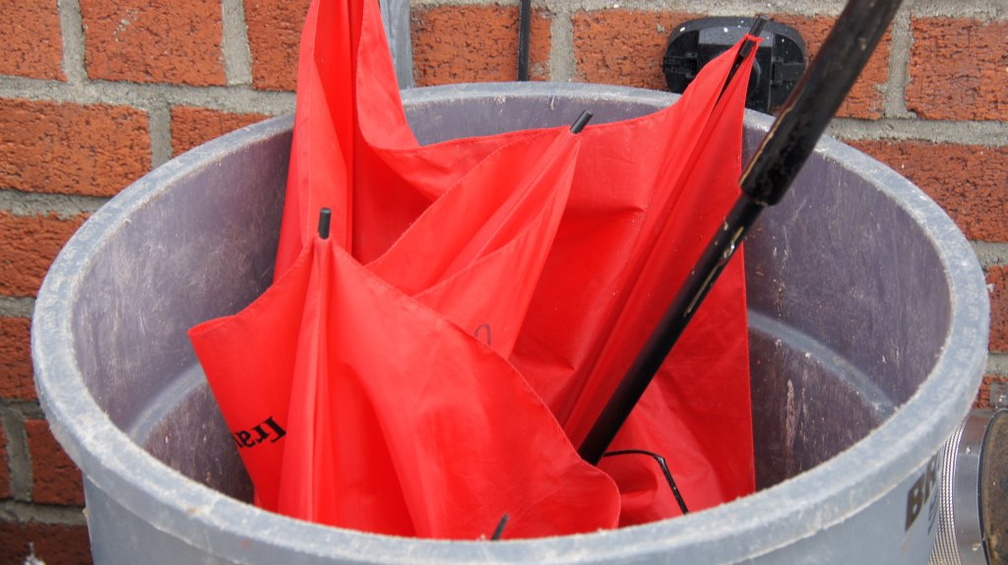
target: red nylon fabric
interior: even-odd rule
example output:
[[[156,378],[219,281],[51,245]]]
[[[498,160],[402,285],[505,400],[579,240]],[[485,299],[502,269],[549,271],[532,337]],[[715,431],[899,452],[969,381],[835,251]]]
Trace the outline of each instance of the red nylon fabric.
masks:
[[[408,536],[469,539],[490,535],[504,514],[510,516],[505,538],[592,531],[617,525],[620,497],[610,477],[578,458],[551,414],[520,375],[500,355],[439,314],[391,287],[329,240],[317,240],[255,304],[253,315],[241,314],[193,332],[193,340],[207,373],[244,371],[244,385],[252,385],[279,407],[284,404],[281,394],[288,393],[290,416],[275,415],[287,434],[279,441],[240,448],[264,508],[311,521],[374,532]],[[277,445],[284,445],[280,472],[253,464]],[[274,306],[303,301],[298,316],[289,316]],[[260,364],[264,358],[285,360],[286,368],[273,361],[274,374],[266,374]],[[300,319],[295,332],[276,334],[291,318]],[[280,374],[294,375],[286,387],[274,387]],[[240,425],[253,426],[264,420],[262,412]],[[229,426],[238,421],[222,403]],[[249,348],[268,343],[269,355]],[[243,416],[253,414],[248,406],[239,406]],[[212,384],[219,397],[222,382]]]
[[[679,515],[679,510],[655,462],[637,455],[606,458],[598,470],[580,460],[574,450],[738,192],[743,106],[751,55],[720,97],[737,47],[707,65],[676,105],[641,118],[593,126],[576,136],[559,127],[418,146],[406,122],[374,0],[315,0],[310,8],[302,41],[291,165],[273,287],[241,313],[194,327],[189,334],[264,508],[319,522],[383,533],[461,539],[487,536],[505,513],[510,517],[504,537],[530,537],[590,531]],[[691,510],[706,508],[754,491],[744,280],[740,253],[729,265],[621,433],[612,449],[646,449],[664,455]],[[332,237],[322,241],[314,234],[319,209],[333,209]]]

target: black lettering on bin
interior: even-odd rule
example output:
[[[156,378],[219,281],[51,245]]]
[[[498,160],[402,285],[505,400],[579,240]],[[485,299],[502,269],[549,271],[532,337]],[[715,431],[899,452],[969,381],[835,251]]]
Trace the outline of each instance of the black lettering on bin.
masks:
[[[907,531],[911,528],[930,499],[938,480],[938,460],[936,454],[928,463],[925,469],[910,488],[907,493],[905,521],[905,530]]]

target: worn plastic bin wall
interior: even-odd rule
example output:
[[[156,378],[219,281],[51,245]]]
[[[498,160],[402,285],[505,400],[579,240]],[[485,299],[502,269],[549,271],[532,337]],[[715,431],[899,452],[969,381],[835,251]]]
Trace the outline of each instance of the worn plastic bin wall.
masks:
[[[904,179],[873,160],[835,141],[824,140],[785,200],[763,217],[746,248],[751,310],[752,365],[759,493],[716,508],[644,526],[587,535],[509,542],[445,542],[394,538],[305,524],[246,505],[250,489],[233,444],[193,356],[185,331],[198,321],[236,311],[264,290],[270,279],[286,170],[291,118],[280,118],[240,130],[177,158],[137,182],[96,213],[69,242],[53,266],[39,294],[33,324],[33,354],[40,398],[58,439],[83,471],[93,553],[99,563],[657,563],[839,563],[926,563],[933,537],[933,456],[966,414],[986,361],[988,306],[982,273],[967,242],[938,207]],[[596,112],[595,123],[645,113],[670,102],[669,94],[591,85],[500,84],[422,89],[406,93],[409,117],[421,141],[529,126],[567,124],[585,107]],[[751,150],[770,121],[753,113],[747,119],[747,147]]]

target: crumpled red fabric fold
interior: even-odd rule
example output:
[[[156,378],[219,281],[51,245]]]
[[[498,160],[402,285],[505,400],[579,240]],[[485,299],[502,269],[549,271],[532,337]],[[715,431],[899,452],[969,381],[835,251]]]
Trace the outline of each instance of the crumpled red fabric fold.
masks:
[[[577,458],[576,447],[738,192],[743,108],[751,55],[726,86],[736,47],[707,65],[676,104],[646,116],[588,127],[576,136],[565,127],[542,128],[420,146],[408,128],[375,0],[313,0],[303,32],[291,163],[273,286],[240,313],[195,326],[189,335],[253,482],[257,504],[267,509],[327,524],[388,534],[457,539],[487,537],[506,514],[505,539],[591,531],[676,516],[681,513],[658,467],[646,456],[607,457],[597,468]],[[730,264],[615,442],[613,449],[643,449],[664,455],[691,510],[706,508],[754,491],[743,270],[740,253]],[[319,238],[315,226],[321,208],[334,212],[329,238]]]

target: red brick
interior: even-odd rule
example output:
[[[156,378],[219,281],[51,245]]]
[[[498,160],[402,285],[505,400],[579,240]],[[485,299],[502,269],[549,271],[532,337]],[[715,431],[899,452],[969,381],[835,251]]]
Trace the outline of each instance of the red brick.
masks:
[[[9,458],[7,454],[7,438],[5,428],[0,423],[0,499],[9,499],[12,495],[10,485],[10,469]]]
[[[62,68],[62,47],[57,0],[36,0],[17,2],[5,2],[3,8],[3,16],[0,20],[0,42],[3,46],[3,55],[0,59],[0,75],[10,75],[41,79],[54,79],[61,80],[65,78]]]
[[[24,424],[30,453],[33,482],[33,501],[40,504],[84,505],[83,489],[81,473],[63,450],[51,433],[48,423],[43,420],[27,420]]]
[[[991,383],[1004,383],[1008,384],[1008,376],[988,374],[984,376],[976,398],[975,398],[973,407],[979,409],[985,409],[992,408],[990,396]]]
[[[911,20],[913,44],[909,66],[910,81],[906,91],[907,107],[921,118],[936,120],[1008,120],[1008,51],[1005,47],[1005,37],[1008,33],[1008,22],[984,22],[972,19],[923,18]]]
[[[164,0],[79,0],[85,35],[86,68],[89,78],[147,83],[168,83],[201,86],[226,84],[221,47],[222,39],[222,8],[219,0],[188,0],[184,2]]]
[[[309,0],[244,0],[244,6],[249,44],[252,60],[252,84],[254,88],[264,90],[291,91],[295,89],[301,31],[309,5]]]
[[[30,555],[49,565],[87,565],[92,563],[89,540],[86,525],[45,524],[36,522],[20,523],[0,523],[0,565],[23,565]]]
[[[25,318],[0,317],[0,398],[35,399],[36,395],[32,378],[32,369],[29,340],[30,320]]]
[[[572,18],[576,80],[591,83],[612,84],[653,89],[667,90],[666,80],[662,71],[662,63],[668,41],[675,26],[702,16],[686,13],[621,10],[578,11]]]
[[[1008,241],[1008,182],[1008,148],[933,143],[920,141],[855,141],[850,144],[879,159],[918,185],[945,209],[969,239],[992,242],[1004,242]]]
[[[100,196],[112,196],[151,168],[151,154],[147,114],[133,108],[119,106],[71,104],[11,99],[0,99],[0,187],[32,192],[61,193]]]
[[[884,87],[888,79],[888,70],[892,39],[891,26],[882,39],[838,111],[836,116],[869,119],[882,118],[884,101]],[[815,55],[831,29],[835,20],[833,17],[816,17],[812,18],[792,15],[775,15],[774,21],[790,26],[798,31],[807,44],[809,63]]]
[[[451,6],[420,8],[413,11],[411,32],[414,61],[414,77],[418,86],[422,86],[466,82],[496,82],[517,80],[518,10],[512,6],[487,5],[483,6]],[[530,41],[530,77],[534,80],[548,79],[548,63],[551,41],[551,13],[542,9],[533,11]]]
[[[0,294],[10,296],[33,297],[51,263],[67,240],[85,220],[84,215],[68,220],[60,219],[53,215],[47,216],[16,216],[4,211],[0,211],[0,270]],[[22,390],[19,386],[14,389]]]
[[[177,155],[183,152],[238,128],[260,121],[268,117],[264,115],[251,113],[239,114],[218,111],[204,108],[186,107],[174,107],[171,111],[171,129],[173,153]]]
[[[988,268],[986,273],[991,305],[990,350],[1000,352],[1008,352],[1008,266],[998,265]]]

